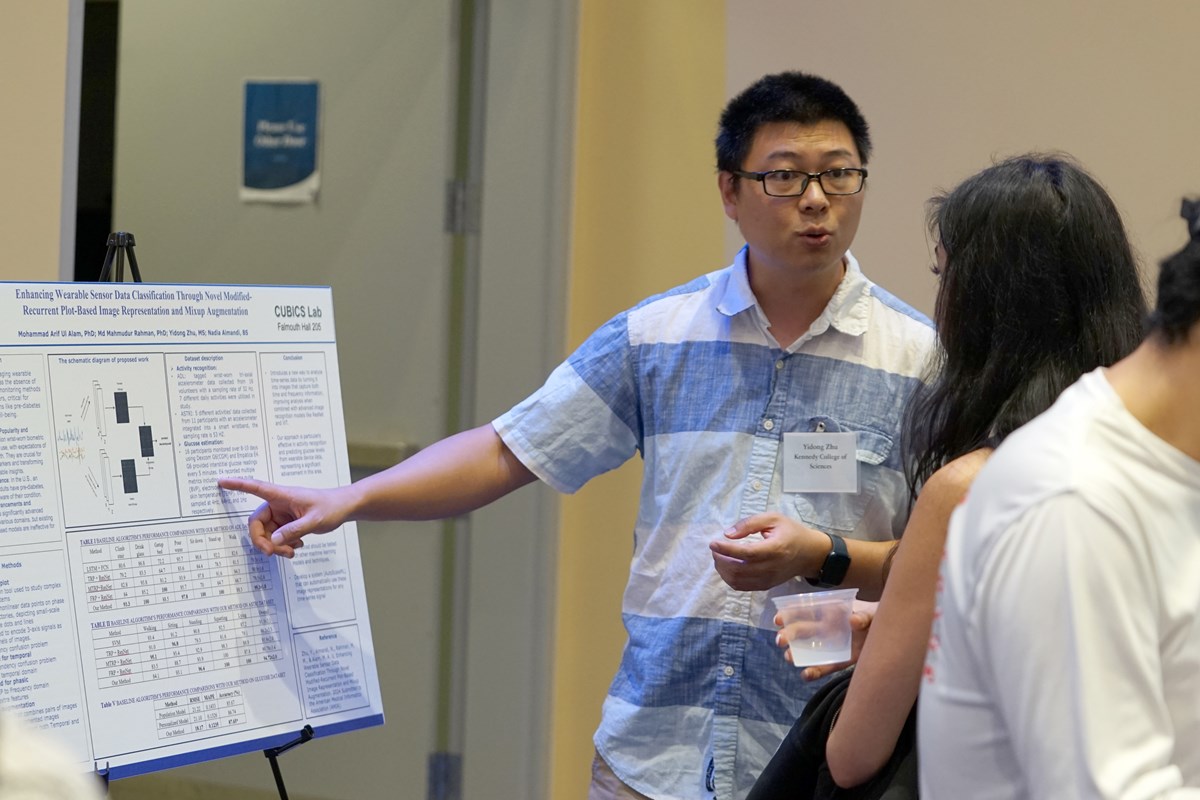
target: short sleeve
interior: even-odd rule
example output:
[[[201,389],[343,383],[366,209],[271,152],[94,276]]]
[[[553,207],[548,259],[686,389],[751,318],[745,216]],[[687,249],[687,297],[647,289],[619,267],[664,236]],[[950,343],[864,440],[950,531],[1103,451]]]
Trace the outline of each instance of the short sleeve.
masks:
[[[613,318],[589,337],[565,362],[555,369],[540,389],[492,423],[499,436],[528,469],[558,491],[572,494],[591,478],[618,467],[634,455],[640,447],[641,428],[633,350],[629,342],[626,313]]]

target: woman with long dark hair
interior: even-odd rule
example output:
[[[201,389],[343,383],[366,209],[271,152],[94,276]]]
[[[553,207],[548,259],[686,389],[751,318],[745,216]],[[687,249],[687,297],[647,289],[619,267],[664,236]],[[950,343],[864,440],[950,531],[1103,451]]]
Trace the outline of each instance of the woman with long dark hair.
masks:
[[[997,445],[1008,434],[1047,408],[1068,385],[1097,365],[1110,365],[1140,343],[1145,306],[1131,249],[1116,208],[1104,189],[1080,167],[1062,156],[1025,155],[991,166],[931,202],[931,228],[938,243],[940,283],[935,313],[942,348],[934,379],[909,404],[907,418],[910,487],[914,492],[941,467],[972,451]]]
[[[919,689],[933,615],[937,573],[950,516],[991,451],[1010,433],[1049,407],[1061,392],[1083,374],[1127,355],[1140,342],[1145,306],[1135,260],[1115,205],[1101,186],[1072,159],[1058,155],[1031,154],[1005,160],[978,173],[930,203],[939,282],[935,314],[942,347],[930,381],[910,400],[905,431],[906,477],[917,499],[903,537],[886,564],[882,597],[842,703],[828,730],[822,775],[799,774],[813,766],[796,755],[809,743],[799,741],[807,729],[798,722],[756,785],[750,798],[797,797],[796,785],[817,786],[819,795],[837,797],[841,790],[869,785],[892,759],[899,739],[912,736],[912,711]]]

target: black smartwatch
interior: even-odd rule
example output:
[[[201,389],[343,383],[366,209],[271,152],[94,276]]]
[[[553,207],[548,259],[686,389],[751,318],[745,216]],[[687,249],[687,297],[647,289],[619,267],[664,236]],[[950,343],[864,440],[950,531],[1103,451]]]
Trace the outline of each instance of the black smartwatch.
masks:
[[[825,587],[832,587],[841,585],[850,566],[851,560],[845,541],[841,536],[826,532],[831,542],[831,548],[817,576],[805,579],[810,583]]]

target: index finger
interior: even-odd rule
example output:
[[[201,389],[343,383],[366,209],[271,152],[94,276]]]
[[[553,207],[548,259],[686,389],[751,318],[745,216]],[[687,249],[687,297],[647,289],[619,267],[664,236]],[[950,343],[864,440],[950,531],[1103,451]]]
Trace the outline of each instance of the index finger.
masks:
[[[265,500],[274,495],[274,484],[251,478],[227,477],[220,477],[217,482],[220,488],[254,495]]]

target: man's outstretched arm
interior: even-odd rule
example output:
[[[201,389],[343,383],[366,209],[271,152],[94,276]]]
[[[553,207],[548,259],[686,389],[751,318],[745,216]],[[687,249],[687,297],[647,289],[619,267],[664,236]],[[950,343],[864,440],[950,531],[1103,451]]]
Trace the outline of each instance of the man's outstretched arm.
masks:
[[[475,510],[536,479],[503,442],[490,423],[441,440],[391,468],[346,486],[329,489],[283,486],[259,480],[239,478],[222,478],[217,482],[222,489],[251,493],[264,501],[248,520],[249,535],[254,546],[265,554],[292,557],[306,534],[330,532],[349,520],[422,520],[452,517]]]

